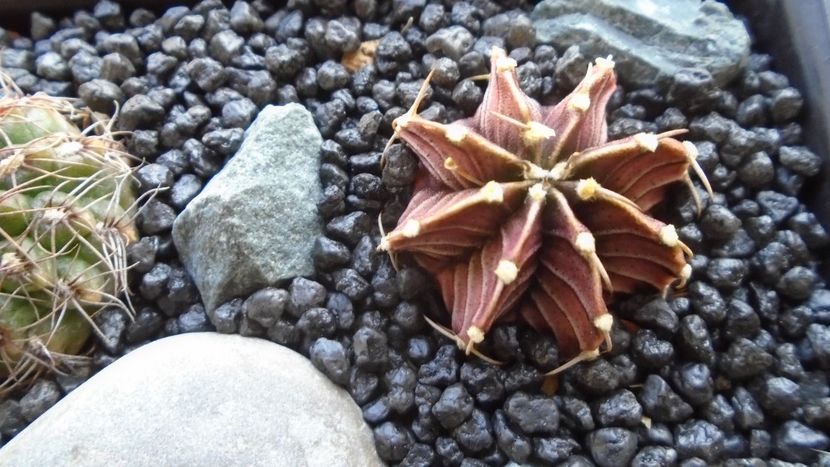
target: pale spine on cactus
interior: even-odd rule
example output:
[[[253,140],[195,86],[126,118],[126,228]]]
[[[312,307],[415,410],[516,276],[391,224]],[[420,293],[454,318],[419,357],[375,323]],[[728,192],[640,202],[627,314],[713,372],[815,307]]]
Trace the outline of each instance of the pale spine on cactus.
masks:
[[[77,105],[77,101],[38,94],[26,97],[4,74],[0,73],[0,232],[0,389],[0,394],[27,384],[45,371],[67,371],[79,358],[89,337],[96,329],[93,316],[105,307],[119,307],[131,315],[132,307],[120,297],[127,296],[126,246],[135,241],[138,235],[134,222],[137,201],[129,156],[114,138],[107,120]]]

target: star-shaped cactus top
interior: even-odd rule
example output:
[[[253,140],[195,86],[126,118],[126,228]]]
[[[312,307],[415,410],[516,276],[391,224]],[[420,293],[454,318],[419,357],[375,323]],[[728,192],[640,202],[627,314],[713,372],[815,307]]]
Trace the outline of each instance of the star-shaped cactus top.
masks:
[[[683,284],[692,271],[685,258],[692,253],[679,239],[674,227],[652,218],[646,213],[664,197],[667,185],[680,180],[692,185],[687,171],[691,165],[707,184],[695,160],[695,145],[672,138],[683,131],[654,134],[642,133],[608,143],[605,107],[616,86],[612,60],[598,58],[576,89],[555,106],[542,106],[520,90],[514,61],[497,47],[492,51],[489,83],[481,105],[473,117],[445,125],[418,116],[419,100],[393,124],[396,137],[402,139],[417,155],[423,168],[416,182],[414,193],[396,228],[381,239],[380,249],[393,253],[406,252],[437,279],[445,304],[452,314],[452,329],[460,345],[470,353],[499,317],[514,311],[534,327],[553,331],[561,351],[579,360],[597,356],[602,342],[608,342],[612,321],[604,299],[613,292],[631,292],[646,286],[665,292],[672,283]]]

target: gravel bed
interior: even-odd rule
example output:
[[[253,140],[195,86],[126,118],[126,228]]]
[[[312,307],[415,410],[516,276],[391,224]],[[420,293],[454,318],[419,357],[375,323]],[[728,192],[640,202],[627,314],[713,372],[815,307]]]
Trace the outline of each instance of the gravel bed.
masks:
[[[390,122],[409,107],[430,67],[436,71],[422,116],[447,122],[472,114],[482,98],[485,82],[467,79],[488,72],[484,53],[493,45],[502,45],[517,62],[523,90],[543,102],[554,100],[576,85],[591,57],[537,43],[527,16],[528,2],[392,0],[291,0],[287,9],[275,10],[266,1],[236,2],[226,8],[219,0],[205,0],[193,7],[173,7],[159,15],[143,9],[128,11],[107,0],[61,21],[35,14],[28,39],[0,31],[0,62],[24,90],[82,97],[93,109],[111,113],[113,99],[121,103],[120,129],[134,132],[127,142],[132,153],[148,162],[137,174],[142,190],[169,188],[147,205],[139,221],[142,237],[130,250],[136,318],[132,321],[119,310],[107,310],[97,317],[105,338],[99,340],[89,367],[74,375],[43,380],[26,393],[0,403],[0,431],[4,442],[100,368],[145,342],[179,333],[213,330],[263,337],[298,350],[353,396],[374,432],[378,453],[392,465],[502,465],[510,461],[557,465],[707,465],[735,458],[729,465],[764,465],[759,459],[777,458],[789,462],[826,462],[830,421],[830,293],[817,269],[830,237],[797,197],[808,179],[817,173],[822,158],[802,146],[802,129],[797,119],[804,99],[763,53],[752,54],[746,71],[727,89],[718,89],[707,72],[679,72],[668,89],[619,89],[609,106],[610,138],[687,127],[716,193],[699,217],[685,188],[676,189],[660,217],[677,225],[680,237],[694,249],[693,276],[687,289],[667,296],[633,296],[615,301],[614,351],[548,380],[542,374],[561,363],[554,339],[519,325],[498,325],[480,350],[506,363],[499,367],[467,356],[425,324],[423,313],[446,323],[442,304],[423,271],[405,266],[397,272],[386,255],[378,252],[377,216],[391,226],[406,204],[418,162],[403,145],[393,145],[382,168],[380,155],[391,133]],[[326,194],[318,205],[327,227],[313,249],[317,273],[225,303],[209,319],[171,241],[172,220],[240,145],[245,128],[263,105],[301,102],[312,112],[325,140],[320,175]],[[377,38],[376,63],[351,74],[340,62],[341,55]]]

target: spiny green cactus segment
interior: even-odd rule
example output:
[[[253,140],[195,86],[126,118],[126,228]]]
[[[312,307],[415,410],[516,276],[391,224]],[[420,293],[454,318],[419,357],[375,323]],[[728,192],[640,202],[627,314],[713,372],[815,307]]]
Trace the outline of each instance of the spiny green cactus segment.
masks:
[[[40,95],[25,96],[4,74],[0,73],[0,231],[0,388],[0,394],[29,383],[44,371],[66,371],[81,357],[77,356],[96,327],[91,317],[105,307],[119,307],[131,313],[129,302],[122,302],[119,296],[126,296],[126,246],[138,238],[134,222],[137,202],[129,156],[113,138],[108,121],[78,106],[75,100]]]

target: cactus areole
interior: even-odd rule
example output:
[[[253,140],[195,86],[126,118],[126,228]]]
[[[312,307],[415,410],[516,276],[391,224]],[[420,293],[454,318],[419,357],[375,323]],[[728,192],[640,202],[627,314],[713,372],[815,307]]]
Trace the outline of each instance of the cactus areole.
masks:
[[[697,152],[693,144],[675,139],[683,130],[657,134],[643,133],[608,142],[605,107],[616,87],[612,60],[598,58],[576,89],[555,106],[542,106],[520,90],[514,61],[498,48],[492,50],[489,83],[482,103],[473,117],[446,124],[426,120],[417,114],[423,91],[410,110],[393,122],[394,137],[403,140],[418,156],[421,166],[411,201],[394,229],[382,237],[379,248],[392,254],[407,253],[436,279],[451,319],[451,331],[443,330],[470,354],[498,319],[511,313],[538,329],[553,332],[563,355],[573,358],[555,371],[599,355],[601,344],[609,345],[613,320],[605,301],[613,293],[653,289],[665,292],[672,285],[682,286],[692,273],[687,260],[692,253],[679,239],[674,227],[652,218],[648,212],[664,198],[668,185],[681,180],[689,185],[699,205],[697,193],[687,172],[693,167],[708,190],[710,186],[695,159]]]
[[[76,107],[75,101],[37,94],[32,96],[23,95],[6,76],[0,73],[0,238],[0,394],[30,382],[45,370],[68,371],[96,326],[91,317],[105,306],[128,308],[118,297],[126,290],[126,245],[137,239],[132,173],[128,158],[108,130],[107,121],[99,120],[89,111]]]

